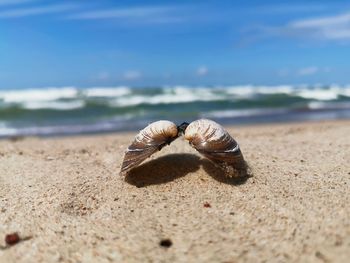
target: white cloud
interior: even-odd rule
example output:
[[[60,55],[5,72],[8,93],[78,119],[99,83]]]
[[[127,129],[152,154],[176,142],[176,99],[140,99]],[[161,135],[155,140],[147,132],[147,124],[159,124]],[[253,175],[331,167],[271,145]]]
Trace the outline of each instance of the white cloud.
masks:
[[[126,80],[135,80],[141,78],[142,75],[141,72],[140,72],[136,70],[132,70],[124,72],[123,77]]]
[[[57,5],[52,5],[36,7],[26,8],[20,8],[12,9],[0,12],[0,18],[16,18],[30,16],[39,15],[62,12],[76,8],[76,5],[68,4],[59,4]]]
[[[299,75],[304,76],[316,74],[319,70],[319,68],[314,66],[310,66],[312,67],[308,67],[302,68],[297,72],[298,74]]]
[[[67,18],[74,19],[96,19],[119,18],[135,18],[157,15],[164,12],[169,11],[169,8],[161,7],[138,7],[134,8],[125,8],[115,9],[103,10],[83,12],[71,15]]]
[[[0,6],[10,5],[21,4],[29,2],[33,2],[38,0],[0,0]]]
[[[66,19],[89,20],[114,19],[124,20],[129,21],[147,23],[175,23],[184,21],[186,19],[177,12],[181,9],[173,6],[149,6],[147,7],[142,7],[120,8],[116,9],[100,10],[81,12],[67,16]]]
[[[341,14],[331,16],[315,17],[310,17],[302,19],[293,20],[283,25],[279,26],[258,26],[250,29],[250,36],[243,37],[244,41],[251,40],[255,41],[267,37],[285,37],[294,38],[311,39],[333,41],[342,41],[342,42],[350,40],[350,12],[346,12]]]
[[[345,26],[343,25],[349,26],[350,20],[350,11],[349,13],[339,14],[341,15],[330,16],[318,18],[305,19],[299,20],[289,23],[290,26],[296,28],[321,28],[326,27],[341,26]]]
[[[332,40],[346,39],[350,39],[350,12],[337,15],[318,18],[304,19],[291,22],[287,25],[287,28],[311,33],[312,36],[323,39]]]
[[[250,8],[249,12],[263,14],[281,15],[287,14],[296,13],[300,14],[302,12],[313,12],[317,11],[326,10],[328,6],[320,3],[305,3],[301,4],[291,3],[275,3],[271,5],[265,3],[264,5],[257,6],[253,8]]]
[[[198,68],[196,72],[198,76],[203,76],[207,75],[209,71],[207,67],[206,66],[202,66]]]

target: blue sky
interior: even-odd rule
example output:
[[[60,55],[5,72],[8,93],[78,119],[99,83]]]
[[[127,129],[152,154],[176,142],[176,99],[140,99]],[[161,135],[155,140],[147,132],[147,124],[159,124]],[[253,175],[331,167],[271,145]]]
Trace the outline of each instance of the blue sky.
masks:
[[[262,85],[332,83],[344,84],[349,83],[350,69],[350,1],[276,1],[272,0],[258,1],[107,1],[72,0],[68,1],[30,0],[0,0],[0,88],[31,88],[53,86],[76,86],[81,87],[127,85],[132,86],[167,85],[181,84],[190,85],[230,85],[253,84]]]

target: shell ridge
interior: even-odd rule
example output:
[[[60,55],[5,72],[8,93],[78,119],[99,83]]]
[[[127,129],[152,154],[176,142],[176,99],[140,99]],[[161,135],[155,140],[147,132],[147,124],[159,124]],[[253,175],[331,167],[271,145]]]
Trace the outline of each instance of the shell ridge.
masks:
[[[156,152],[160,150],[165,146],[168,145],[178,137],[178,131],[177,126],[173,123],[169,121],[162,120],[155,122],[151,123],[146,127],[139,132],[135,137],[133,141],[126,150],[122,164],[120,174],[123,175],[127,174],[128,172],[140,164],[149,157]]]
[[[185,137],[189,142],[192,147],[215,164],[217,164],[224,170],[226,175],[230,177],[244,176],[247,166],[245,162],[239,145],[229,133],[219,124],[210,120],[202,119],[191,123],[188,127],[191,129],[185,131]]]

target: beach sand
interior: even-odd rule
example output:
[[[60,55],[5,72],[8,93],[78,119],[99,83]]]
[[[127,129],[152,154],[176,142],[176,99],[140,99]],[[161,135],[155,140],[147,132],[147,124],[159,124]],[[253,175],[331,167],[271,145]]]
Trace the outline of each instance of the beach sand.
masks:
[[[253,172],[253,176],[240,182],[226,179],[210,162],[202,158],[182,138],[157,153],[137,169],[125,180],[118,175],[124,151],[136,133],[127,133],[57,138],[21,138],[0,141],[0,262],[333,262],[349,262],[350,248],[350,121],[333,122],[281,124],[259,126],[229,127],[229,131],[239,143],[243,153]],[[16,231],[24,240],[10,247],[5,245],[5,235]]]

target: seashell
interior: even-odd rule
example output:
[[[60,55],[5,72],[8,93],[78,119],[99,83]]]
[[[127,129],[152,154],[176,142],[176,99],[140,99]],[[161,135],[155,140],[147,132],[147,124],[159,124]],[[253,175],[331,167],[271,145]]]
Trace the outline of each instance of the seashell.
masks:
[[[122,175],[126,175],[129,171],[137,166],[154,153],[161,150],[164,146],[168,145],[178,137],[181,130],[173,123],[169,121],[164,120],[160,120],[152,123],[139,132],[130,146],[126,150],[120,173]]]
[[[246,176],[247,165],[245,161],[242,153],[238,144],[222,126],[212,120],[204,119],[200,119],[189,124],[184,133],[185,137],[193,148],[224,170],[226,175],[230,177],[241,177]]]

